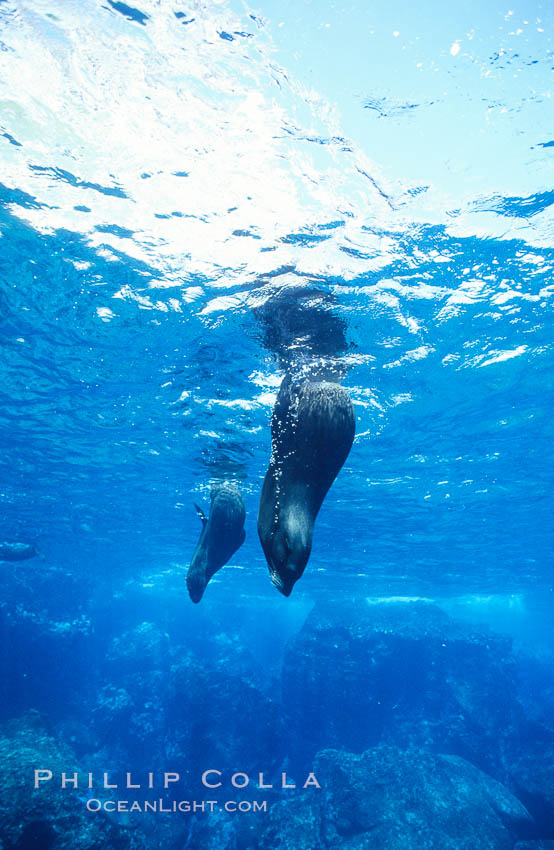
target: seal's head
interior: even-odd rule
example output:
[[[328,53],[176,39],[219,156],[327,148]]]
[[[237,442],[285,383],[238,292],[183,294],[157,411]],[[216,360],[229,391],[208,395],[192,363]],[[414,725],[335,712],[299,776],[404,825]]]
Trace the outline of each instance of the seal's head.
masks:
[[[207,583],[205,579],[205,575],[204,570],[194,570],[194,562],[186,577],[186,582],[191,600],[195,603],[199,603],[205,590]]]
[[[313,528],[307,516],[303,516],[301,510],[297,509],[280,518],[277,526],[263,546],[269,568],[272,583],[282,594],[288,597],[291,593],[295,583],[302,575],[307,564],[311,550]]]

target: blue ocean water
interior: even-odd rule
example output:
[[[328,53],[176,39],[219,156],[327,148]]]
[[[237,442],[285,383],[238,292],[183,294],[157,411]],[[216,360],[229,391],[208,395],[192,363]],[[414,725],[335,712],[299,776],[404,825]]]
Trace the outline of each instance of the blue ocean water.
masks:
[[[0,563],[5,591],[2,607],[3,720],[23,723],[36,710],[85,770],[171,769],[175,762],[252,771],[258,753],[273,776],[289,763],[298,776],[322,749],[359,753],[385,743],[464,758],[507,786],[530,811],[536,826],[482,846],[515,846],[516,838],[552,839],[554,803],[535,788],[553,780],[552,655],[554,426],[553,265],[552,9],[545,3],[469,5],[464,10],[429,4],[419,18],[408,4],[264,4],[259,10],[223,2],[5,0],[0,5],[0,254],[1,380],[0,539],[34,544],[39,554],[28,561]],[[271,453],[270,416],[285,371],[259,317],[273,294],[301,286],[326,297],[318,343],[339,364],[357,416],[355,443],[317,518],[310,562],[288,600],[272,588],[256,529],[259,495]],[[246,542],[210,583],[198,607],[188,599],[184,577],[201,530],[193,502],[208,510],[210,486],[225,480],[238,484],[246,506]],[[488,699],[461,701],[446,721],[441,712],[455,697],[411,678],[410,699],[392,698],[382,718],[367,695],[394,691],[387,666],[377,684],[357,676],[366,664],[383,662],[364,630],[410,643],[390,650],[392,669],[434,666],[461,690],[493,681]],[[444,668],[433,654],[450,628],[490,630],[493,661]],[[217,825],[195,833],[187,819],[142,846],[243,847],[251,840]],[[64,846],[59,818],[51,828],[30,826],[26,836],[5,822],[5,847]],[[323,680],[307,698],[306,730],[294,712],[308,682],[342,662],[316,647],[333,647],[344,638],[345,679]],[[413,730],[388,724],[399,704],[410,707],[418,689],[430,695]],[[516,678],[522,685],[504,713],[485,722],[498,693]],[[342,730],[332,706],[352,681],[351,726]],[[413,836],[399,846],[467,847],[447,830],[434,844],[420,845]],[[302,745],[320,704],[333,720]],[[278,718],[250,750],[249,729],[273,714]],[[291,358],[315,357],[300,332],[289,345]],[[317,846],[283,828],[278,847]],[[538,744],[552,755],[536,775],[522,761],[536,758]],[[325,349],[334,320],[344,331],[345,346]],[[457,639],[461,658],[474,659],[472,631]],[[482,743],[495,735],[508,737],[502,758]],[[310,654],[314,661],[300,681],[292,674]],[[468,722],[459,739],[451,733],[458,715]],[[422,735],[441,715],[441,736]],[[66,846],[96,846],[83,833]],[[215,728],[235,741],[214,745]],[[508,714],[512,735],[496,727]],[[180,716],[180,686],[189,694]],[[183,733],[200,716],[203,728]],[[374,846],[395,848],[389,836]],[[237,728],[231,719],[247,704]]]

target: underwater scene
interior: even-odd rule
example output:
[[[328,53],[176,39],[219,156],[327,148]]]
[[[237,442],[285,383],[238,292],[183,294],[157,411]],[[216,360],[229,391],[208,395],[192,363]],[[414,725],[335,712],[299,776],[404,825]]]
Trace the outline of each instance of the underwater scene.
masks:
[[[553,6],[550,0],[486,0],[453,4],[391,0],[109,0],[0,0],[0,574],[0,850],[545,850],[554,848],[554,247]]]

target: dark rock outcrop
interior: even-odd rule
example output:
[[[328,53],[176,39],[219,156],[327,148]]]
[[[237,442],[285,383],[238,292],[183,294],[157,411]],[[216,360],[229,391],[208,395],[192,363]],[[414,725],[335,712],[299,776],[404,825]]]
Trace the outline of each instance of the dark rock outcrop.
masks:
[[[82,698],[91,685],[90,672],[96,661],[90,612],[88,578],[69,575],[67,571],[59,567],[33,563],[29,565],[5,564],[2,571],[3,588],[0,606],[0,720],[6,720],[30,709],[39,711],[55,722],[61,722],[79,710]]]
[[[188,782],[196,782],[207,767],[256,772],[278,768],[285,755],[282,743],[281,707],[264,691],[254,669],[249,672],[247,659],[231,639],[225,640],[223,635],[214,635],[211,647],[212,656],[209,660],[187,650],[181,645],[172,645],[168,636],[150,623],[143,623],[111,641],[99,672],[98,689],[89,707],[92,728],[103,759],[109,752],[116,761],[134,769],[169,770],[177,769]],[[206,790],[198,787],[198,794]]]
[[[533,823],[526,809],[505,787],[462,758],[431,754],[416,750],[404,751],[391,747],[380,747],[358,755],[330,750],[319,753],[314,764],[314,770],[322,787],[273,806],[259,844],[261,850],[320,850],[331,847],[341,850],[474,850],[512,850],[515,841],[532,833]]]
[[[519,842],[514,846],[514,850],[554,850],[554,840],[539,840],[537,841],[529,841]]]
[[[293,766],[306,769],[319,749],[330,746],[360,753],[369,747],[386,744],[404,747],[421,747],[432,753],[447,753],[465,758],[505,784],[525,804],[537,822],[540,836],[554,838],[554,722],[548,723],[548,715],[529,703],[532,693],[549,694],[553,679],[549,672],[533,670],[532,689],[525,680],[525,661],[516,657],[510,640],[490,632],[478,631],[451,618],[436,606],[428,603],[397,602],[373,604],[363,602],[351,606],[315,607],[299,634],[288,643],[283,668],[283,699],[287,742]]]
[[[288,645],[283,666],[283,700],[293,759],[306,768],[317,750],[330,746],[358,752],[384,742],[403,747],[418,746],[434,751],[457,754],[493,773],[501,773],[505,741],[526,723],[516,689],[516,666],[509,641],[493,635],[477,634],[453,620],[433,605],[422,603],[392,603],[373,605],[362,603],[349,607],[316,607],[297,636]]]
[[[275,769],[277,762],[283,758],[282,741],[282,724],[280,706],[260,691],[253,682],[242,676],[227,673],[225,669],[211,667],[206,669],[197,659],[185,655],[175,661],[171,671],[166,711],[167,723],[167,756],[169,760],[181,759],[193,776],[199,776],[206,766],[228,770],[255,771]]]
[[[78,696],[86,685],[86,661],[89,654],[90,634],[90,623],[86,616],[64,621],[52,620],[42,612],[29,611],[20,607],[16,609],[3,605],[0,609],[0,662],[2,669],[0,680],[0,717],[4,719],[30,709],[35,709],[50,715],[52,719],[65,718],[78,703]]]
[[[3,773],[0,788],[0,833],[3,850],[25,850],[30,847],[45,850],[97,850],[103,846],[112,850],[146,850],[147,845],[142,841],[140,835],[115,823],[102,813],[91,814],[86,809],[78,789],[60,788],[60,774],[64,770],[68,775],[80,771],[72,751],[53,737],[46,728],[42,719],[35,711],[10,721],[0,735],[0,761]],[[51,770],[57,779],[34,789],[34,768]]]

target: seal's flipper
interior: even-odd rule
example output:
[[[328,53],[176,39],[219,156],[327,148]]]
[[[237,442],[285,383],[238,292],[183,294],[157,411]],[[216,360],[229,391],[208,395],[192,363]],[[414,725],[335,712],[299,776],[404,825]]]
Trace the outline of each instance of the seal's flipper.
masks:
[[[194,502],[194,506],[201,520],[204,527],[205,527],[208,521],[204,513],[200,507],[195,503]]]

